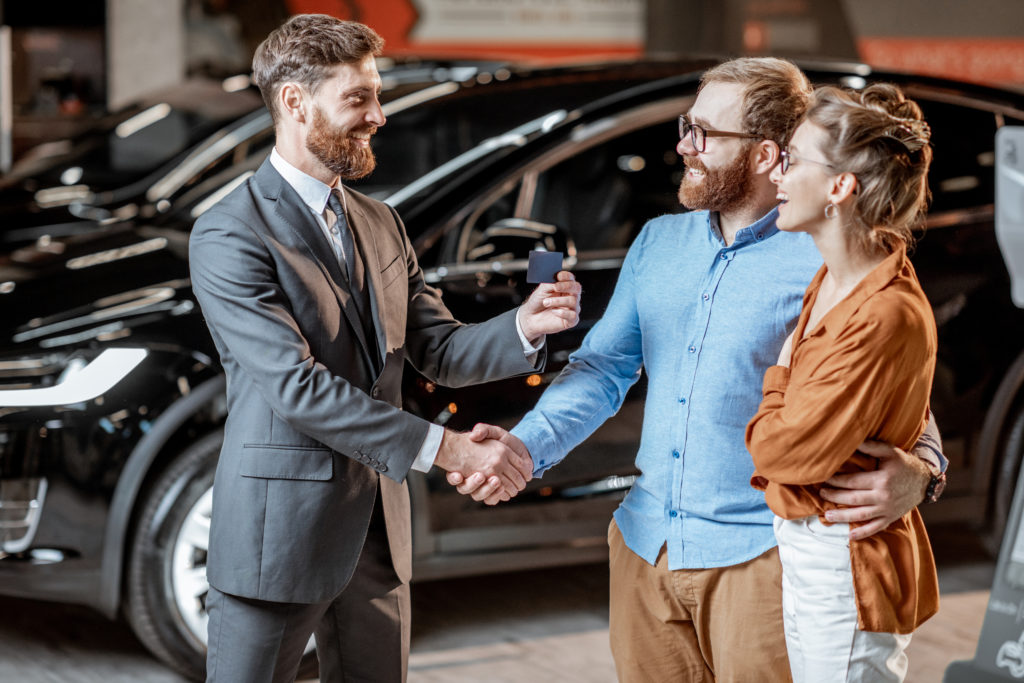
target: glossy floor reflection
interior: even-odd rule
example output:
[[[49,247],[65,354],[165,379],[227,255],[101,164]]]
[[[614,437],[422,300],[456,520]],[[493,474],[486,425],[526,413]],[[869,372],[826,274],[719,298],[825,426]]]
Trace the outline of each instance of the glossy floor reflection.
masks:
[[[413,636],[409,683],[549,682],[610,683],[616,680],[607,642],[607,569],[603,564],[416,584],[413,588]],[[182,683],[183,679],[169,672],[149,656],[123,623],[112,623],[84,608],[0,597],[0,681],[7,683]],[[908,683],[933,683],[940,680],[949,661],[972,658],[981,626],[994,566],[970,532],[952,527],[932,530],[940,570],[941,612],[919,630],[911,644]]]

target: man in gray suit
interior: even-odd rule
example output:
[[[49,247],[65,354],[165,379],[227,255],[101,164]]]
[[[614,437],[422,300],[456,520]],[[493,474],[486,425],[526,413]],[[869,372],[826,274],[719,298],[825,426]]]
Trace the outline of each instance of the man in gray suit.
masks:
[[[543,360],[543,336],[577,324],[580,288],[569,273],[559,273],[559,282],[539,287],[521,307],[480,325],[463,325],[450,316],[437,291],[427,286],[401,221],[392,208],[342,186],[340,180],[362,177],[375,167],[368,140],[385,121],[378,98],[381,83],[374,61],[383,44],[368,27],[322,15],[299,15],[271,33],[256,52],[252,71],[275,121],[276,147],[257,173],[200,218],[191,233],[190,252],[193,285],[227,373],[228,417],[215,483],[208,571],[210,585],[208,681],[293,681],[305,644],[315,632],[323,681],[402,681],[406,676],[410,629],[411,519],[405,478],[410,469],[479,472],[514,496],[531,477],[531,464],[495,440],[478,443],[400,410],[400,392],[405,359],[434,381],[454,387],[534,371]]]

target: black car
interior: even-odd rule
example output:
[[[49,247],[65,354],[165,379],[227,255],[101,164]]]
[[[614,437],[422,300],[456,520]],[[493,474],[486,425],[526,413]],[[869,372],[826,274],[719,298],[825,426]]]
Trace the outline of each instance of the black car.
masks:
[[[161,213],[93,224],[61,237],[38,227],[0,244],[0,301],[5,312],[0,339],[0,592],[87,604],[113,616],[125,613],[142,641],[166,662],[192,676],[201,674],[205,621],[205,568],[212,478],[225,416],[224,378],[189,286],[186,258],[190,223],[224,191],[251,174],[267,149],[253,149],[177,195]],[[454,391],[406,371],[405,408],[425,418],[462,430],[481,420],[510,427],[533,403],[603,311],[629,244],[649,217],[682,210],[675,196],[684,166],[676,153],[677,116],[689,108],[705,61],[518,71],[504,67],[485,84],[475,77],[392,112],[375,145],[381,166],[360,188],[393,204],[403,217],[428,278],[460,320],[480,320],[520,303],[532,286],[525,283],[526,253],[537,246],[564,251],[585,292],[581,325],[549,339],[549,364],[543,373]],[[858,87],[877,79],[896,82],[922,105],[935,133],[929,229],[912,257],[940,328],[939,360],[932,402],[952,466],[944,501],[925,510],[932,521],[954,519],[998,525],[1007,473],[1019,469],[1024,408],[1024,315],[1010,300],[1009,280],[993,234],[993,137],[999,126],[1024,123],[1024,95],[939,80],[873,72],[864,65],[803,65],[813,81]],[[641,377],[621,410],[568,458],[508,504],[489,509],[455,493],[438,472],[408,477],[413,501],[414,580],[603,559],[608,519],[635,476],[633,461],[641,427],[644,385]]]
[[[245,160],[262,160],[273,140],[272,121],[258,90],[245,73],[219,81],[195,77],[173,88],[154,93],[139,102],[103,117],[88,131],[70,139],[44,143],[29,151],[0,181],[0,224],[9,238],[32,234],[30,228],[45,226],[47,235],[61,237],[92,229],[92,223],[137,219],[150,220],[169,211],[188,191],[208,197],[220,171],[237,168]],[[504,67],[499,63],[465,60],[459,61],[381,60],[382,101],[390,111],[398,111],[427,99],[476,82],[477,77],[489,78]]]

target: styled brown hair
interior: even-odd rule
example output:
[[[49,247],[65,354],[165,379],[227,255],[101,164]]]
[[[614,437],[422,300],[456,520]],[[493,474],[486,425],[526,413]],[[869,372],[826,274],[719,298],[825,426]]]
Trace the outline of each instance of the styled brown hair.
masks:
[[[930,195],[927,176],[932,157],[929,126],[923,119],[920,107],[895,85],[882,83],[872,85],[859,92],[828,86],[817,89],[806,119],[827,132],[830,142],[822,151],[827,161],[838,171],[853,173],[858,180],[854,204],[854,216],[862,245],[870,250],[881,248],[890,254],[902,244],[911,245],[913,241],[912,231],[922,225]]]
[[[729,60],[709,69],[702,77],[698,92],[710,83],[735,83],[743,86],[743,117],[744,131],[776,142],[780,148],[784,148],[810,105],[813,89],[805,74],[791,62],[783,59],[768,57],[748,57]]]
[[[314,95],[328,75],[328,69],[338,64],[359,62],[368,56],[378,56],[383,49],[384,41],[375,31],[360,23],[340,20],[326,14],[301,14],[293,17],[272,32],[256,49],[253,60],[252,76],[262,95],[276,125],[279,114],[276,108],[276,97],[283,83],[292,82],[301,84]]]

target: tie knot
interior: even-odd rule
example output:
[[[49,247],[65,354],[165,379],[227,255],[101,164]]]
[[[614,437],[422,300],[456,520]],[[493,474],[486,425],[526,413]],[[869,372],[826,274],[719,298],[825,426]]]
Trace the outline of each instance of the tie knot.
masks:
[[[328,200],[328,206],[334,213],[337,218],[341,218],[344,213],[339,190],[332,190],[329,195]]]

